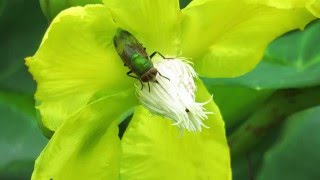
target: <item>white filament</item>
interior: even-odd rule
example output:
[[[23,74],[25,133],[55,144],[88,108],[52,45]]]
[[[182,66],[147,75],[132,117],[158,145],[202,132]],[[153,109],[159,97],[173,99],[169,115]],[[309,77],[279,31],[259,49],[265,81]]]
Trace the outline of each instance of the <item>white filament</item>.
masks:
[[[136,92],[137,96],[141,103],[149,109],[151,113],[170,118],[179,128],[194,132],[202,130],[202,127],[208,127],[202,122],[208,118],[207,114],[212,114],[212,112],[206,112],[205,108],[202,106],[209,102],[200,103],[195,101],[196,86],[194,80],[197,76],[193,68],[185,58],[179,58],[165,59],[158,57],[153,65],[159,72],[156,77],[157,82],[150,82],[150,93],[147,82],[146,84],[145,82],[142,91],[140,82],[135,82]]]

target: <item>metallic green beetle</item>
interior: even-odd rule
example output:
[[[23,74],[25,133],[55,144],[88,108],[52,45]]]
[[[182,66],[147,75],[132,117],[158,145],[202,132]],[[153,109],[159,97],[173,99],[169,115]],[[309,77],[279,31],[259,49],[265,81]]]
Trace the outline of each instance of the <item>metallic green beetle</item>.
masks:
[[[135,78],[139,80],[143,88],[143,82],[148,82],[149,90],[150,92],[150,87],[149,82],[157,82],[156,77],[157,74],[169,80],[167,77],[161,75],[158,71],[153,65],[151,60],[153,56],[157,53],[164,58],[166,58],[158,52],[154,52],[149,57],[146,50],[132,34],[125,30],[118,28],[114,37],[113,42],[116,50],[119,55],[124,63],[124,65],[129,67],[130,71],[126,73],[129,76]],[[135,72],[136,76],[130,74]]]

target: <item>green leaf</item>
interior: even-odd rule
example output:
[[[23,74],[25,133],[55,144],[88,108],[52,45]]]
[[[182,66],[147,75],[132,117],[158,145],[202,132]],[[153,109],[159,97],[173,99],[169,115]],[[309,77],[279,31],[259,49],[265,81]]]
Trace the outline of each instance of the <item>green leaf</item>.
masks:
[[[35,120],[35,113],[33,95],[35,89],[35,85],[24,64],[24,57],[33,52],[40,40],[46,26],[45,20],[41,15],[40,7],[36,1],[27,1],[19,0],[11,1],[7,0],[5,1],[0,1],[0,52],[1,56],[0,61],[0,114],[2,115],[0,119],[0,152],[1,156],[0,167],[0,179],[30,179],[33,168],[34,161],[47,142],[46,138],[42,136]]]
[[[236,86],[214,85],[215,81],[212,79],[207,78],[203,78],[204,82],[210,93],[212,93],[214,99],[222,113],[224,120],[226,123],[227,128],[233,127],[239,123],[251,113],[268,97],[272,94],[273,90],[257,90],[249,88],[242,86]]]
[[[290,89],[279,91],[275,93],[260,107],[251,115],[248,118],[243,124],[229,135],[228,139],[229,145],[231,149],[231,154],[233,158],[238,157],[249,152],[255,145],[261,142],[262,138],[276,127],[288,117],[298,111],[304,110],[317,105],[320,104],[320,96],[319,98],[320,87],[313,87],[315,88],[297,89]]]
[[[12,7],[20,3],[22,3],[23,0],[17,0],[13,1],[7,0],[0,0],[0,8],[1,9],[0,13],[1,11],[0,15],[1,13],[0,20],[0,25],[2,25],[2,24],[4,20],[4,19],[8,19],[12,17],[15,17],[17,13],[11,13],[11,15],[10,17],[8,12],[11,12],[7,10],[10,9],[7,7]],[[19,8],[18,6],[17,8]]]
[[[26,67],[23,65],[19,66],[21,67],[15,67],[17,68],[14,73],[0,81],[0,89],[8,91],[19,92],[21,92],[29,95],[33,95],[36,88],[36,84],[35,83],[32,79],[32,76],[27,71],[27,67]]]
[[[0,113],[2,116],[0,122],[1,123],[0,130],[0,152],[1,156],[0,167],[0,179],[8,179],[10,177],[24,176],[30,177],[33,166],[33,162],[43,148],[47,141],[45,137],[41,135],[41,133],[35,121],[34,117],[33,100],[32,96],[4,92],[0,92]],[[29,162],[26,164],[22,162]],[[8,178],[2,178],[7,176]]]
[[[233,180],[244,180],[255,179],[257,174],[259,171],[263,162],[264,153],[273,145],[279,133],[278,133],[281,128],[277,127],[272,130],[272,133],[268,134],[268,136],[264,137],[260,143],[254,148],[251,151],[244,155],[239,158],[231,158],[232,160],[232,170]]]
[[[0,61],[0,88],[5,89],[11,89],[11,90],[33,94],[35,89],[35,85],[24,64],[24,58],[34,52],[40,41],[47,24],[44,17],[42,15],[39,5],[34,1],[27,1],[18,0],[14,1],[5,1],[5,7],[0,19],[0,52],[1,56]]]
[[[4,0],[0,0],[0,18],[1,18],[3,11],[5,7],[5,1]]]
[[[238,78],[228,79],[215,79],[215,84],[224,84],[241,85],[257,89],[270,89],[302,87],[320,85],[320,45],[319,47],[320,38],[319,34],[320,28],[320,19],[312,23],[303,31],[298,30],[288,33],[274,41],[269,47],[265,53],[263,61],[251,72]]]
[[[11,179],[9,180],[14,179],[25,180],[30,179],[31,174],[33,169],[34,163],[34,159],[29,159],[31,160],[17,160],[10,163],[4,167],[2,168],[0,168],[0,179],[7,179],[5,180]]]
[[[0,101],[5,105],[9,105],[17,111],[25,113],[27,115],[32,118],[35,118],[36,114],[35,116],[34,100],[32,95],[25,94],[12,92],[4,91],[0,91]]]
[[[258,180],[306,180],[311,180],[320,179],[319,171],[316,165],[320,162],[320,156],[319,152],[320,144],[319,131],[320,123],[319,119],[320,115],[320,106],[317,107],[297,113],[288,118],[280,139],[276,145],[265,154],[264,163],[263,167],[258,177]]]
[[[179,1],[180,3],[180,9],[182,9],[186,7],[191,1],[192,0],[181,0]]]

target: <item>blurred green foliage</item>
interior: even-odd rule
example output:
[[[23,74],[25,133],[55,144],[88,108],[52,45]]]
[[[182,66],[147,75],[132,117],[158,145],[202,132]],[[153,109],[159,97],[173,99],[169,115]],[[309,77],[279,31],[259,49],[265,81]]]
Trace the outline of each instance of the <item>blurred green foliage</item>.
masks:
[[[320,21],[318,20],[308,25],[304,31],[297,30],[286,34],[273,42],[266,51],[262,62],[251,72],[241,77],[229,79],[210,79],[204,78],[205,83],[220,108],[225,120],[232,154],[233,179],[238,180],[256,179],[261,180],[309,180],[320,179],[316,165],[319,161],[320,137],[317,130],[319,126],[320,108],[320,35]],[[24,64],[24,58],[31,55],[35,52],[48,25],[48,21],[41,11],[39,1],[17,0],[0,0],[0,112],[0,179],[29,179],[33,168],[34,161],[47,142],[37,127],[33,96],[35,89],[35,85]],[[73,5],[82,5],[75,1],[68,4],[64,1],[60,1],[55,11],[47,12],[48,3],[53,1],[40,0],[42,8],[50,21],[59,11]],[[188,4],[189,0],[180,1],[182,9]],[[99,0],[85,0],[80,3],[94,2],[99,4]],[[120,126],[122,131],[127,126]]]
[[[23,59],[28,56],[33,54],[39,44],[47,26],[47,22],[42,13],[36,1],[19,0],[5,1],[0,1],[0,64],[0,124],[0,179],[29,179],[33,168],[34,161],[44,147],[48,140],[41,135],[35,120],[35,112],[33,95],[35,91],[35,84],[31,76],[28,72]]]
[[[38,46],[44,32],[47,26],[47,23],[40,10],[36,2],[31,2],[24,0],[18,0],[10,1],[4,1],[4,9],[0,18],[0,52],[1,56],[0,77],[1,84],[0,85],[2,89],[8,89],[26,93],[32,95],[34,92],[35,84],[32,80],[31,76],[26,70],[23,59],[33,54]]]
[[[264,162],[260,173],[258,179],[265,180],[276,179],[291,180],[314,179],[312,180],[320,179],[320,174],[316,165],[320,160],[319,145],[320,147],[319,129],[320,123],[319,119],[320,115],[320,106],[318,106],[313,108],[299,112],[287,118],[279,138],[272,148],[265,153]]]

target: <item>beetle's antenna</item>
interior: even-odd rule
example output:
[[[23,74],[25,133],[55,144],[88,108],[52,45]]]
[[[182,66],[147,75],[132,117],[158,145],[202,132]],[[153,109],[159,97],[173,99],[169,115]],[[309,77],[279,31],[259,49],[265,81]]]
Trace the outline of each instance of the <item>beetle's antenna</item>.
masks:
[[[163,59],[171,59],[173,58],[168,58],[161,54],[160,52],[156,51],[152,53],[149,57],[151,60],[153,58],[155,54],[156,54],[160,55]]]
[[[168,80],[169,82],[170,80],[168,77],[164,76],[163,76],[158,70],[159,75],[164,78]]]

